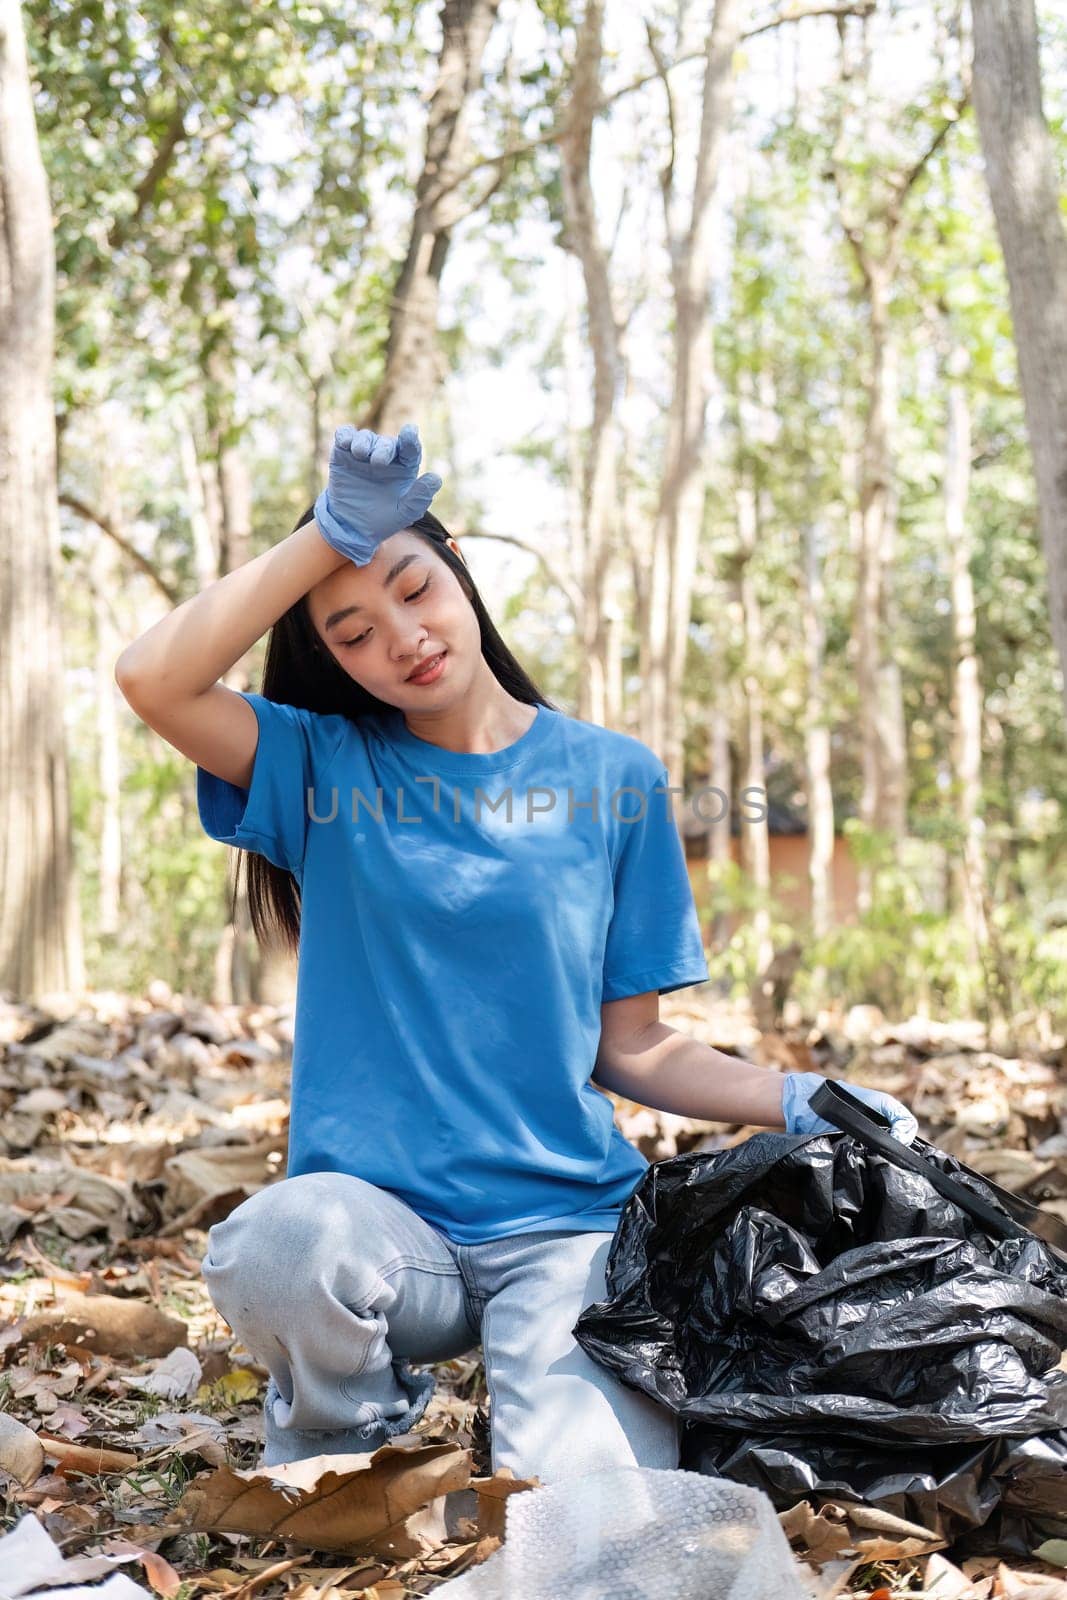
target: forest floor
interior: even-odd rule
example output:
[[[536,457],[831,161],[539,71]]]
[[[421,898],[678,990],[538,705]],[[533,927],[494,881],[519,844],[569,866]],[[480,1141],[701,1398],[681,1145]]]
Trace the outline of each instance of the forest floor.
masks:
[[[437,1392],[416,1431],[373,1455],[257,1472],[265,1371],[215,1312],[200,1274],[208,1227],[285,1168],[291,1010],[195,1004],[159,983],[144,998],[98,992],[64,1014],[0,1003],[0,1240],[0,1585],[5,1595],[29,1595],[30,1550],[72,1587],[122,1572],[133,1594],[230,1600],[393,1600],[426,1594],[492,1555],[503,1541],[507,1495],[531,1487],[489,1470],[487,1401],[480,1352],[436,1365]],[[942,1026],[920,1019],[892,1027],[866,1006],[805,1026],[761,1036],[746,1010],[691,990],[663,1000],[664,1019],[718,1048],[785,1069],[818,1070],[885,1089],[914,1106],[924,1136],[994,1181],[1067,1221],[1067,1049],[1059,1038],[998,1055],[974,1021]],[[936,1534],[875,1509],[829,1501],[817,1512],[803,1501],[779,1514],[803,1579],[814,1596],[934,1594],[946,1600],[1067,1600],[1067,1542],[1041,1545],[1041,1556],[992,1554],[955,1564]],[[736,1143],[754,1131],[701,1124],[616,1101],[618,1124],[651,1161]]]

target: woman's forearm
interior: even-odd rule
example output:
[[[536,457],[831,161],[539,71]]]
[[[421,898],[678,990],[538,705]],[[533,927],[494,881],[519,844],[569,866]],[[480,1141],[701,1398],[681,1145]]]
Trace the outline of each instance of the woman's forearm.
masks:
[[[181,697],[194,696],[211,688],[299,598],[348,559],[328,545],[313,519],[266,551],[212,583],[157,621],[123,650],[115,665],[115,678],[122,686],[142,693]]]
[[[780,1129],[786,1127],[781,1105],[783,1077],[777,1070],[761,1067],[719,1051],[659,1021],[642,1031],[629,1047],[615,1050],[607,1061],[599,1060],[594,1076],[597,1083],[644,1106],[699,1120],[734,1123]]]

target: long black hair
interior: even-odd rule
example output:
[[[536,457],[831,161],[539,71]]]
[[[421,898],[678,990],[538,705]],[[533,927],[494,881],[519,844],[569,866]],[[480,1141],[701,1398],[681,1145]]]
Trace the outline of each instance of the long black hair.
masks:
[[[349,676],[321,642],[310,616],[305,594],[278,619],[269,632],[260,693],[267,699],[322,714],[341,714],[356,723],[361,716],[386,710],[386,704]],[[479,624],[482,653],[491,671],[507,692],[522,703],[554,707],[508,648],[491,619],[465,562],[448,546],[449,530],[429,511],[410,525],[410,530],[421,536],[455,575],[471,603]],[[239,892],[241,857],[245,857],[249,914],[255,935],[262,945],[278,941],[295,953],[299,946],[300,898],[296,877],[258,853],[239,850],[230,917],[235,918]],[[315,514],[313,505],[302,515],[293,531],[309,523]]]

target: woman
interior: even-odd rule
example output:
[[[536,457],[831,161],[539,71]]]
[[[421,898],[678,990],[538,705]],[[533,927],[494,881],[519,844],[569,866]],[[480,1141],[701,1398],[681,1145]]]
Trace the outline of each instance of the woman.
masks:
[[[658,1021],[658,994],[705,980],[708,972],[662,761],[637,739],[574,719],[550,705],[505,646],[485,611],[456,542],[426,509],[442,480],[423,474],[417,430],[409,424],[395,437],[338,429],[324,492],[291,536],[175,609],[122,652],[115,676],[137,715],[196,763],[200,818],[211,837],[248,851],[250,908],[259,937],[279,929],[299,953],[287,1178],[260,1190],[211,1231],[202,1269],[216,1307],[268,1370],[262,1464],[375,1447],[419,1421],[435,1381],[411,1369],[483,1346],[494,1465],[545,1481],[609,1465],[678,1466],[676,1419],[588,1358],[571,1336],[581,1309],[606,1295],[604,1265],[619,1213],[648,1163],[615,1129],[611,1103],[594,1083],[683,1114],[811,1132],[824,1127],[806,1106],[818,1074],[778,1075],[693,1042]],[[263,694],[235,694],[217,681],[270,628]],[[901,1138],[915,1135],[910,1112],[889,1097],[856,1090],[893,1117]]]

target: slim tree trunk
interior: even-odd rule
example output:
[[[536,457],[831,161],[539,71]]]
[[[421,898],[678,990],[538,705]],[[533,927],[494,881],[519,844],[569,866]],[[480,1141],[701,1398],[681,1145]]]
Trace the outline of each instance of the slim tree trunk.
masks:
[[[220,576],[245,564],[251,555],[251,488],[246,461],[232,428],[228,428],[220,440],[217,466],[222,524]],[[253,932],[247,894],[247,871],[240,874],[234,906],[234,937],[230,977],[230,990],[233,999],[240,1004],[258,1000],[257,975],[259,958]],[[221,681],[237,692],[251,687],[248,659],[244,658],[234,663]]]
[[[642,737],[663,756],[674,781],[683,781],[680,689],[684,670],[706,477],[706,410],[710,396],[712,340],[710,309],[710,223],[722,152],[732,115],[734,88],[733,62],[746,9],[744,0],[717,0],[706,44],[701,116],[693,191],[684,228],[675,224],[674,158],[661,176],[671,273],[673,309],[672,391],[658,508],[655,521],[651,572],[648,721]]]
[[[623,572],[618,563],[613,563],[608,575],[603,612],[604,644],[604,701],[603,726],[624,731],[625,710],[624,657],[626,610]]]
[[[742,477],[737,489],[737,511],[741,564],[740,585],[744,638],[744,662],[743,675],[745,718],[744,758],[745,762],[743,793],[747,790],[750,803],[759,797],[766,799],[766,776],[764,760],[764,708],[762,674],[763,642],[762,612],[755,584],[753,561],[757,543],[757,515],[755,490]],[[762,973],[774,956],[767,905],[771,889],[769,831],[766,803],[759,808],[763,815],[752,817],[752,803],[741,809],[742,864],[760,899],[752,920],[757,941],[756,970]]]
[[[620,446],[618,516],[628,557],[633,631],[636,643],[638,688],[637,703],[626,719],[625,730],[646,740],[651,726],[651,682],[652,678],[650,608],[651,598],[652,530],[650,519],[642,514],[637,478],[633,466],[639,431],[634,383],[630,365],[626,362],[619,408]]]
[[[0,988],[20,999],[80,989],[84,981],[80,923],[75,890],[63,708],[64,681],[59,606],[59,555],[55,425],[52,389],[54,310],[54,250],[47,182],[38,146],[19,0],[0,0],[0,551]]]
[[[242,447],[241,426],[236,407],[236,383],[232,346],[227,338],[215,336],[205,355],[204,411],[207,437],[206,459],[201,465],[200,479],[205,489],[204,503],[210,532],[209,545],[218,552],[218,577],[245,565],[251,554],[252,488]],[[214,999],[224,1003],[247,1003],[257,998],[257,955],[248,904],[247,875],[237,859],[230,868],[236,875],[232,917],[223,928],[214,958]],[[252,687],[247,656],[234,663],[220,681],[236,692]]]
[[[579,264],[572,257],[565,255],[563,259],[563,306],[561,339],[566,402],[566,460],[567,464],[566,509],[569,546],[573,552],[580,552],[583,544],[583,508],[582,499],[583,465],[582,431],[579,421],[583,407],[583,352],[580,323],[581,291],[576,279],[580,272]]]
[[[606,604],[616,497],[617,426],[616,403],[621,368],[620,329],[614,312],[609,257],[600,240],[590,166],[593,129],[598,104],[603,43],[604,0],[588,0],[578,36],[560,142],[563,207],[566,224],[564,243],[580,260],[584,280],[589,344],[593,362],[593,409],[581,480],[582,538],[580,560],[582,607],[578,684],[578,716],[602,724],[607,720],[609,643]]]
[[[954,647],[953,670],[953,755],[957,817],[961,841],[960,855],[954,863],[953,888],[969,934],[973,966],[982,976],[987,1025],[997,981],[990,946],[984,821],[980,815],[982,759],[982,691],[976,646],[976,613],[972,569],[974,542],[967,513],[971,467],[971,418],[965,380],[968,364],[967,351],[958,343],[950,349],[947,362],[947,414],[944,494],[946,539],[949,553]]]
[[[307,476],[307,495],[309,504],[313,504],[324,483],[327,470],[330,442],[327,437],[322,405],[324,380],[316,376],[310,383],[308,472]]]
[[[194,431],[187,419],[178,424],[178,447],[186,493],[187,513],[192,537],[195,581],[198,592],[219,577],[219,551],[217,541],[221,516],[214,521],[210,514]]]
[[[114,940],[121,930],[122,844],[121,821],[121,762],[119,742],[119,692],[114,680],[114,663],[122,648],[122,637],[112,609],[112,598],[119,588],[119,567],[115,542],[96,532],[90,556],[89,574],[93,603],[94,633],[94,671],[96,686],[97,767],[100,809],[94,834],[98,844],[98,865],[97,930],[103,940]],[[105,481],[102,485],[102,502],[109,520],[118,528],[122,528],[122,514],[117,494]]]
[[[1043,111],[1035,0],[972,0],[974,35],[974,99],[991,198],[1007,272],[1021,384],[1036,479],[1040,524],[1049,584],[1051,630],[1067,690],[1067,240],[1060,208],[1056,157]]]
[[[214,476],[216,491],[211,498],[216,519],[214,543],[218,551],[219,576],[235,570],[246,563],[251,553],[252,496],[242,437],[243,424],[237,413],[237,384],[233,347],[221,338],[206,355],[205,415],[207,424],[210,470]],[[247,675],[242,679],[236,668],[225,679],[236,687],[247,687]]]
[[[721,661],[721,648],[714,643],[709,668],[715,688],[708,724],[709,783],[717,793],[709,797],[708,812],[719,819],[709,825],[708,867],[715,869],[717,881],[731,859],[731,797],[733,793],[733,771],[731,754],[728,694],[721,669],[716,670],[717,662]],[[713,948],[721,947],[728,938],[728,914],[721,910],[711,919],[710,940]]]
[[[816,940],[828,933],[834,918],[832,871],[835,832],[834,805],[830,772],[831,738],[830,714],[825,687],[825,596],[817,523],[809,522],[804,528],[805,594],[804,637],[807,679],[805,735],[809,829],[809,869],[812,930]]]
[[[865,781],[861,813],[868,826],[888,834],[895,846],[906,834],[906,749],[900,676],[894,655],[894,610],[892,597],[897,531],[897,500],[895,482],[895,436],[897,420],[897,354],[889,320],[890,273],[868,255],[865,276],[870,324],[870,360],[867,383],[867,411],[860,495],[861,531],[861,582],[858,596],[861,612],[858,621],[863,696],[869,714],[863,718]]]
[[[895,453],[897,358],[890,313],[891,292],[907,233],[909,196],[962,109],[940,96],[941,118],[931,129],[929,141],[909,168],[879,175],[889,194],[877,206],[854,210],[844,167],[847,140],[845,124],[847,86],[854,76],[859,82],[862,112],[869,104],[870,55],[864,34],[858,66],[848,58],[846,19],[838,23],[841,44],[839,120],[830,168],[837,192],[840,224],[859,271],[869,330],[868,367],[864,385],[866,401],[859,487],[859,537],[855,629],[862,765],[861,817],[866,826],[885,835],[894,856],[907,830],[907,744],[900,671],[895,658],[896,615],[893,591],[897,528]],[[870,909],[873,893],[872,872],[861,866],[858,876],[858,902],[861,913]]]
[[[406,255],[398,276],[393,296],[384,376],[365,425],[394,435],[405,421],[424,422],[443,376],[438,341],[439,288],[453,228],[465,213],[454,191],[441,193],[442,187],[457,175],[470,161],[469,100],[481,79],[483,55],[501,0],[444,0],[441,10],[442,40],[436,84],[430,101],[423,168],[417,184],[415,211]]]

